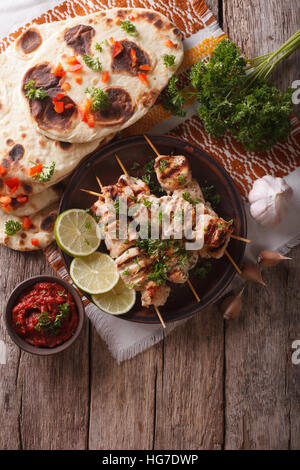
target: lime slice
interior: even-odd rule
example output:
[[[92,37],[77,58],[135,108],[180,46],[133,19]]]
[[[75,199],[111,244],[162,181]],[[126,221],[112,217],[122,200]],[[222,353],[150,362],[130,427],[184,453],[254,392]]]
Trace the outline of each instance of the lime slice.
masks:
[[[70,209],[60,214],[55,222],[54,232],[57,244],[61,249],[71,256],[87,256],[96,251],[100,244],[101,240],[101,235],[99,226],[93,217],[85,211],[81,209]]]
[[[74,258],[70,266],[70,275],[73,281],[79,289],[91,294],[101,294],[109,291],[116,285],[119,279],[119,275],[115,261],[108,255],[100,252],[96,252],[86,257],[80,258]]]
[[[127,287],[120,278],[115,287],[108,292],[103,294],[93,295],[92,298],[93,302],[102,310],[107,313],[114,315],[120,315],[126,313],[134,306],[136,299],[136,291]]]

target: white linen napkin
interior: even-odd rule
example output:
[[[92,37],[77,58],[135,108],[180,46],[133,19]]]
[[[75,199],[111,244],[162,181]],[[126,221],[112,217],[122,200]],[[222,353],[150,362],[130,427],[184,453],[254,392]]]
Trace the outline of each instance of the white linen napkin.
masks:
[[[128,359],[143,351],[159,341],[173,329],[184,321],[169,323],[165,331],[160,325],[149,325],[127,322],[119,318],[101,313],[95,305],[89,304],[86,308],[86,313],[100,335],[107,344],[110,351],[118,362]],[[300,241],[300,219],[299,215],[300,199],[300,187],[299,183],[300,167],[285,178],[294,191],[294,195],[290,204],[289,215],[276,230],[265,228],[257,224],[251,217],[247,207],[248,231],[248,236],[253,242],[247,246],[246,254],[249,258],[256,259],[258,252],[262,249],[276,250],[285,253],[292,247],[297,245]],[[0,34],[4,36],[63,1],[55,0],[0,0]],[[209,28],[204,28],[184,41],[185,47],[189,48],[203,38],[214,34],[218,36],[222,32],[216,23],[212,23]],[[176,126],[179,120],[172,117],[152,129],[152,133],[166,133]],[[47,255],[49,261],[54,264],[58,252],[54,251]],[[64,267],[57,271],[60,276],[64,278],[69,277]],[[190,106],[187,117],[193,114],[194,108]]]

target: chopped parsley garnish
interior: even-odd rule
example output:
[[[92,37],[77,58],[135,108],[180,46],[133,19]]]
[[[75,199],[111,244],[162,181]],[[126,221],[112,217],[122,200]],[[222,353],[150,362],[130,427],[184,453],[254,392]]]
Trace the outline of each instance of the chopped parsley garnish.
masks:
[[[28,91],[24,94],[30,99],[43,99],[47,97],[48,96],[46,92],[43,87],[35,88],[35,81],[30,79],[24,87],[25,91],[26,90]]]
[[[141,266],[139,262],[139,258],[138,257],[134,259],[134,262],[137,264],[138,268],[137,273],[141,270]]]
[[[102,44],[103,45],[104,45],[108,46],[109,44],[107,39],[104,40],[99,43],[97,42],[95,45],[95,50],[99,51],[100,52],[104,51],[103,50]]]
[[[150,207],[152,204],[152,202],[145,199],[143,199],[143,203],[145,207]]]
[[[160,162],[159,167],[160,172],[163,173],[164,173],[165,170],[168,166],[168,161],[166,159],[162,159]]]
[[[130,272],[128,268],[122,272],[122,275],[127,276],[131,275],[130,274]]]
[[[158,260],[153,264],[151,268],[152,268],[151,272],[147,275],[147,280],[152,280],[156,285],[160,285],[166,282],[167,278],[167,267],[164,261],[162,260]]]
[[[22,225],[17,221],[11,220],[9,220],[5,222],[5,234],[9,236],[11,236],[15,234],[22,229]]]
[[[57,292],[59,296],[63,297],[67,297],[67,293],[64,291],[59,291]]]
[[[152,159],[152,160],[146,163],[143,168],[144,172],[144,173],[141,177],[141,178],[149,187],[150,191],[156,195],[162,195],[160,194],[165,192],[164,191],[160,185],[158,184],[154,167],[155,161],[155,159]]]
[[[206,201],[210,202],[213,208],[214,208],[219,205],[221,201],[221,197],[220,194],[216,193],[213,193],[214,189],[214,187],[212,184],[211,186],[201,187],[202,192],[205,200]]]
[[[33,179],[39,182],[48,182],[51,178],[53,175],[56,163],[54,161],[47,165],[43,165],[42,169],[40,172],[36,173],[33,175]]]
[[[131,170],[134,170],[140,168],[141,166],[139,162],[134,162],[131,168]]]
[[[195,267],[191,272],[191,273],[197,277],[202,280],[205,279],[211,270],[212,268],[212,263],[208,261],[206,262],[204,262],[204,264]]]
[[[100,58],[94,58],[91,56],[87,54],[86,54],[84,55],[83,56],[83,60],[88,67],[93,70],[100,71],[102,70],[102,65],[99,59]]]
[[[119,216],[119,212],[120,206],[119,208],[120,204],[118,200],[116,201],[114,201],[114,206],[116,214],[116,218],[117,217]]]
[[[85,224],[85,228],[88,230],[92,229],[91,228],[91,223],[90,222],[86,222]]]
[[[107,108],[111,103],[108,94],[101,89],[96,87],[92,87],[90,88],[86,88],[85,93],[89,94],[91,99],[92,109],[94,111]]]
[[[62,325],[63,320],[69,315],[70,311],[70,307],[68,303],[63,303],[59,305],[59,312],[54,319],[48,312],[42,312],[37,315],[38,323],[34,327],[37,331],[41,331],[42,328],[46,333],[52,334],[56,334],[58,332]]]
[[[153,239],[144,239],[136,241],[136,246],[147,253],[149,255],[154,256],[156,260],[151,267],[151,272],[147,275],[147,279],[154,281],[157,285],[161,285],[163,283],[167,280],[167,261],[170,259],[167,255],[167,251],[172,247],[172,253],[170,256],[175,256],[179,264],[184,264],[186,260],[187,256],[187,252],[184,248],[180,246],[179,242],[175,240],[167,240]]]
[[[163,61],[165,66],[167,67],[171,67],[175,65],[175,57],[174,55],[164,54],[163,57]]]
[[[179,89],[177,84],[178,78],[174,76],[170,80],[167,89],[167,94],[162,104],[164,108],[172,114],[177,116],[184,117],[186,113],[184,112],[182,108],[185,102],[185,99],[182,93]]]
[[[184,192],[182,195],[183,199],[193,205],[195,205],[203,201],[200,198],[192,199],[189,192]]]
[[[138,34],[137,30],[135,26],[131,21],[127,20],[123,21],[121,21],[121,28],[125,31],[130,35],[135,36]]]
[[[186,184],[186,179],[184,175],[179,175],[177,178],[178,182],[181,184]]]

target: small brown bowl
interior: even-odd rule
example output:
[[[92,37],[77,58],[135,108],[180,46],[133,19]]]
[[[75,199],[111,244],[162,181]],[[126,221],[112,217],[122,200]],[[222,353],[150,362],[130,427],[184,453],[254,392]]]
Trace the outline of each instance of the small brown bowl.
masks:
[[[80,296],[74,287],[67,282],[54,276],[40,276],[32,277],[22,282],[14,289],[9,298],[6,306],[5,317],[5,322],[8,333],[11,338],[15,343],[18,346],[23,350],[31,354],[42,356],[47,356],[56,354],[65,350],[73,344],[79,336],[82,330],[85,316],[83,303]],[[52,348],[37,347],[28,343],[17,334],[13,328],[12,323],[12,310],[23,291],[37,282],[54,282],[62,285],[72,296],[76,304],[78,315],[78,323],[77,328],[73,336],[63,343],[57,346]]]

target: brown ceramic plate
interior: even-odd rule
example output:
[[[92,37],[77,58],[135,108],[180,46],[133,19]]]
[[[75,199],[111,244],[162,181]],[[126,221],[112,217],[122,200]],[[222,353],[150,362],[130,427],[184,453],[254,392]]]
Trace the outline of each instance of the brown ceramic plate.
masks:
[[[81,192],[80,188],[88,189],[100,192],[95,176],[98,175],[103,185],[114,184],[122,173],[121,169],[113,155],[117,153],[128,172],[134,176],[140,176],[139,170],[132,170],[133,164],[137,162],[143,165],[156,156],[145,140],[143,136],[134,136],[123,140],[116,141],[104,147],[84,161],[74,174],[63,196],[60,207],[60,212],[73,208],[89,208],[95,201],[97,197]],[[193,177],[197,179],[201,186],[214,185],[215,191],[221,195],[221,202],[217,208],[218,214],[226,220],[234,219],[235,233],[242,237],[246,237],[246,218],[241,198],[230,176],[217,161],[195,146],[178,138],[162,135],[151,135],[151,140],[161,154],[182,154],[186,156],[191,166]],[[172,284],[172,292],[166,304],[159,308],[166,322],[183,319],[194,314],[218,299],[235,275],[235,269],[225,256],[218,260],[213,260],[213,266],[208,276],[203,281],[191,276],[192,282],[201,299],[200,303],[196,302],[194,296],[187,285]],[[138,293],[135,307],[128,313],[119,317],[127,320],[144,323],[159,323],[158,318],[153,308],[142,308]],[[228,247],[229,252],[237,264],[241,263],[244,254],[245,244],[232,238]],[[66,254],[62,253],[65,264],[68,270],[72,259]],[[100,250],[105,251],[104,242],[101,243]]]
[[[13,341],[23,350],[34,355],[47,356],[55,354],[63,351],[70,347],[78,337],[82,330],[85,316],[83,303],[79,294],[75,288],[67,282],[54,276],[42,275],[38,276],[35,276],[25,280],[18,285],[11,294],[7,302],[5,316],[5,322],[8,333]],[[76,304],[78,316],[78,323],[77,328],[73,335],[65,342],[53,348],[39,347],[34,346],[28,343],[15,332],[12,325],[12,309],[16,304],[21,294],[31,286],[39,282],[51,282],[61,284],[72,296]]]

